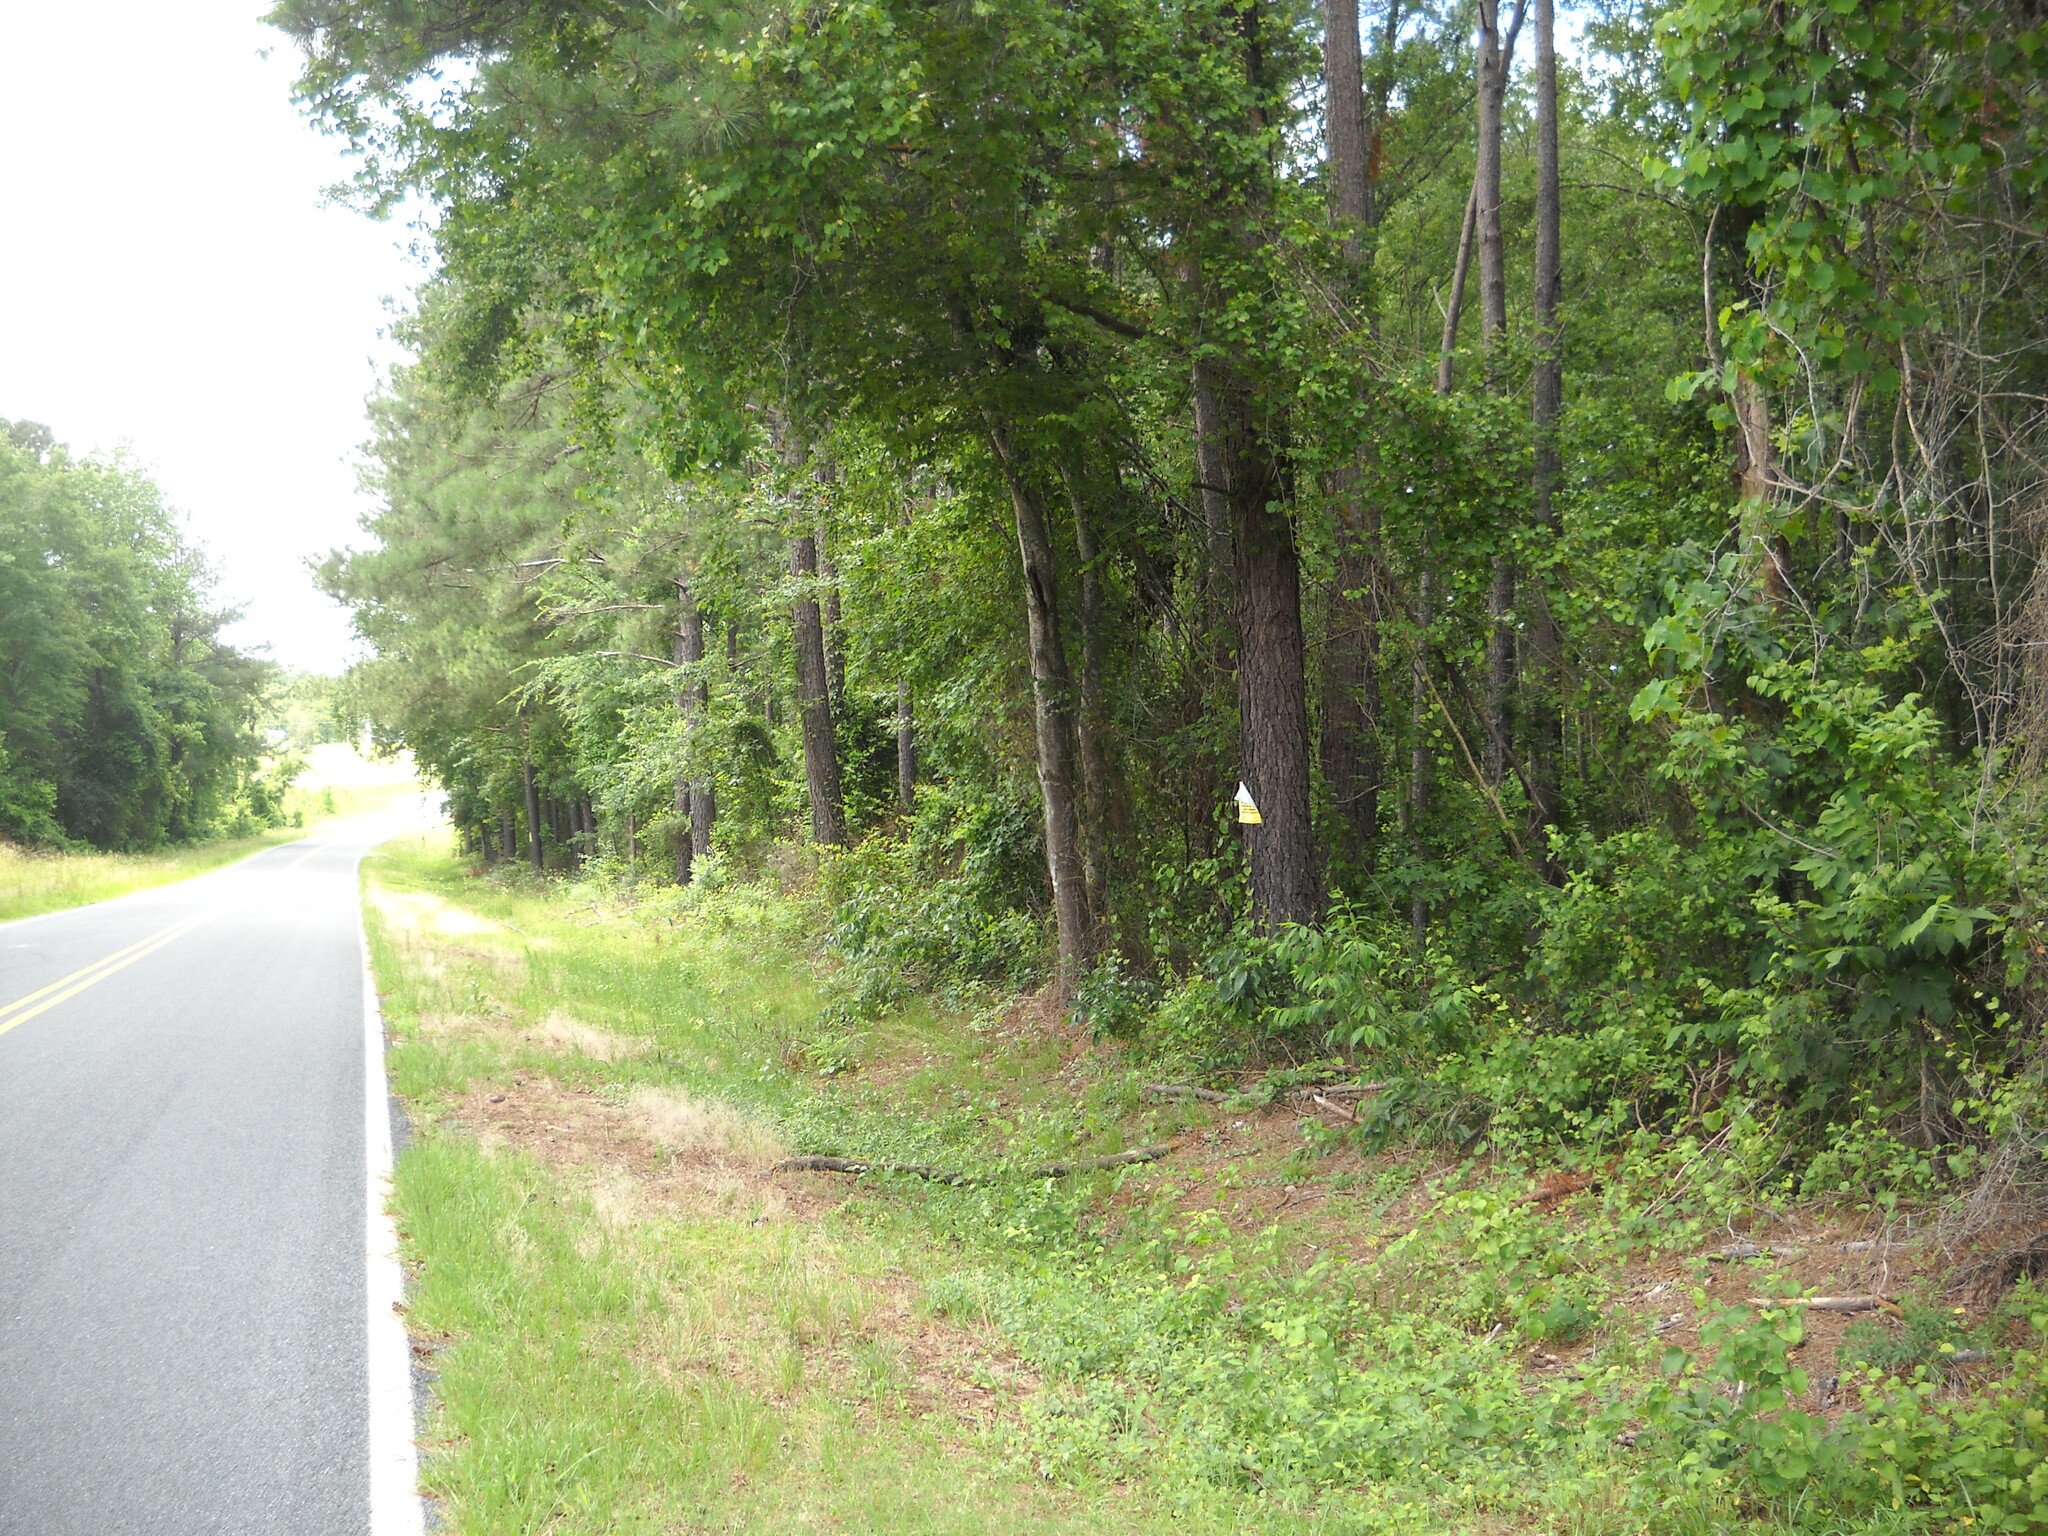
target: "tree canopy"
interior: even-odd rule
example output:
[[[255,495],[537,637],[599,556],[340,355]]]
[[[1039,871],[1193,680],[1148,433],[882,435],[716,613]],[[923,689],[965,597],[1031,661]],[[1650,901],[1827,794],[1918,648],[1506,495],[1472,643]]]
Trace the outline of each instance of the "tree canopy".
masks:
[[[260,723],[276,668],[222,641],[220,631],[236,615],[213,604],[211,574],[160,491],[146,476],[121,460],[77,459],[35,423],[0,423],[0,731],[0,835],[27,843],[135,850],[192,840],[274,817],[283,786],[263,777]]]
[[[602,858],[683,880],[798,838],[833,846],[840,949],[885,977],[1049,975],[1084,1013],[1393,1058],[1490,1101],[1496,1121],[1586,1130],[1698,1113],[1733,1092],[1826,1116],[1862,1092],[1931,1146],[2027,1058],[2042,678],[2044,31],[2031,8],[2002,0],[1599,8],[1562,59],[1552,0],[1307,8],[1273,0],[514,6],[418,0],[285,0],[272,17],[304,47],[307,108],[357,146],[369,205],[426,197],[442,262],[376,417],[377,544],[325,568],[377,652],[354,682],[359,708],[443,775],[474,850],[544,865]]]

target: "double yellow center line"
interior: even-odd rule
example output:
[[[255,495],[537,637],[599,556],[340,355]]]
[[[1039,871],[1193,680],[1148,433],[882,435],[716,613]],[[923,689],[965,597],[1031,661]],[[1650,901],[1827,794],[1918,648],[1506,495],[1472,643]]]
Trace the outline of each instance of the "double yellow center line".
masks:
[[[78,994],[87,988],[143,958],[195,928],[211,914],[202,913],[167,927],[13,1002],[0,1008],[0,1035]]]

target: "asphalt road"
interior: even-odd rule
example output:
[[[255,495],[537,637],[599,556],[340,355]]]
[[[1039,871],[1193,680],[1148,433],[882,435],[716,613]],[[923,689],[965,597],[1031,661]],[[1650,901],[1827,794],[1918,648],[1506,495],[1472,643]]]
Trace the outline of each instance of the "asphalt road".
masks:
[[[377,1285],[376,1227],[365,1171],[381,1132],[366,1105],[366,1038],[356,867],[366,848],[419,819],[413,812],[341,823],[211,875],[85,908],[0,926],[0,1536],[238,1533],[338,1536],[371,1531],[371,1293]]]

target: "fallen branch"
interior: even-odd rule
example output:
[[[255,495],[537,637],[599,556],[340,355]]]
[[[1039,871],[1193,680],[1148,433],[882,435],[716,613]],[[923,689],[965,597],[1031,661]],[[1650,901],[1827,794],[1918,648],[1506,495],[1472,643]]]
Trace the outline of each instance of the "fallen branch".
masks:
[[[1803,1251],[1799,1248],[1769,1245],[1761,1245],[1746,1241],[1739,1241],[1707,1255],[1709,1261],[1720,1262],[1759,1258],[1774,1258],[1788,1261],[1797,1259]]]
[[[1313,1103],[1347,1121],[1355,1124],[1358,1119],[1356,1104],[1348,1110],[1338,1103],[1320,1093],[1315,1093],[1310,1096]]]
[[[1761,1308],[1802,1307],[1811,1310],[1845,1313],[1884,1309],[1896,1316],[1902,1315],[1901,1310],[1894,1301],[1879,1294],[1839,1296],[1819,1296],[1803,1298],[1774,1298],[1752,1297],[1746,1299],[1746,1304]]]
[[[978,1186],[997,1182],[1004,1177],[1020,1177],[1028,1179],[1059,1178],[1158,1161],[1169,1155],[1173,1148],[1161,1145],[1073,1161],[1052,1163],[1006,1175],[967,1173],[939,1168],[931,1165],[886,1162],[818,1155],[795,1156],[773,1165],[769,1173],[804,1171],[833,1172],[860,1175],[877,1172],[910,1176],[958,1187]]]
[[[1223,1103],[1232,1096],[1219,1091],[1191,1085],[1169,1084],[1147,1085],[1142,1091],[1145,1095],[1156,1100],[1181,1101],[1196,1101],[1216,1103]]]

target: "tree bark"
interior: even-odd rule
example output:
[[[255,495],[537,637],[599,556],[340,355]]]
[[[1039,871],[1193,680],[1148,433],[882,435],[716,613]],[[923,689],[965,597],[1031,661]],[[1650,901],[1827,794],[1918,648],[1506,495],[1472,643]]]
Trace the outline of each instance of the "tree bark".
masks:
[[[1263,819],[1248,832],[1253,900],[1259,925],[1270,930],[1289,923],[1314,924],[1324,913],[1324,893],[1311,814],[1307,684],[1297,553],[1292,525],[1280,504],[1285,470],[1278,449],[1256,419],[1250,389],[1216,359],[1204,359],[1199,366],[1212,403],[1213,436],[1207,449],[1222,471],[1221,486],[1230,510],[1235,563],[1235,616],[1242,775]]]
[[[1082,847],[1084,868],[1092,900],[1099,905],[1107,890],[1113,788],[1106,744],[1107,727],[1104,682],[1103,588],[1093,528],[1086,507],[1071,476],[1065,476],[1065,484],[1073,514],[1079,570],[1079,618],[1082,660],[1077,727],[1082,796]]]
[[[1453,388],[1455,350],[1465,299],[1476,227],[1479,190],[1476,178],[1466,205],[1449,294],[1447,300],[1435,385],[1437,394],[1448,395]]]
[[[688,886],[693,879],[695,846],[690,783],[686,770],[679,770],[673,780],[674,842],[674,875],[677,886]],[[690,615],[694,610],[685,577],[677,577],[675,583],[680,611],[673,639],[673,660],[681,676],[687,679],[688,673],[680,670],[691,666]],[[691,720],[688,680],[676,689],[676,707],[684,722],[687,733]],[[701,631],[699,627],[699,650],[701,654]]]
[[[1377,828],[1379,776],[1376,592],[1372,589],[1377,563],[1367,552],[1377,546],[1377,519],[1363,510],[1355,464],[1332,472],[1325,481],[1336,513],[1336,566],[1327,602],[1319,749],[1324,782],[1336,820],[1338,855],[1352,865],[1368,864]],[[1325,129],[1331,218],[1343,237],[1343,250],[1355,283],[1362,278],[1369,255],[1366,237],[1375,217],[1356,0],[1324,0]],[[1389,0],[1389,46],[1398,26],[1400,0]],[[1375,123],[1388,88],[1383,60]]]
[[[1741,498],[1737,538],[1744,568],[1773,604],[1784,604],[1790,597],[1789,552],[1772,519],[1772,508],[1779,490],[1768,395],[1747,370],[1738,368],[1732,402],[1737,428],[1736,480]]]
[[[704,617],[691,589],[687,572],[674,579],[679,611],[677,661],[685,669],[678,699],[690,751],[694,751],[698,733],[708,709],[709,689],[703,666],[706,656]],[[716,812],[714,785],[709,778],[700,774],[681,785],[689,822],[689,838],[693,857],[709,857],[712,851],[712,835]]]
[[[1507,324],[1504,243],[1501,220],[1502,117],[1513,44],[1512,32],[1504,40],[1499,27],[1500,0],[1478,0],[1477,99],[1477,143],[1475,169],[1476,236],[1480,281],[1481,350],[1490,351],[1505,334]],[[1518,30],[1522,15],[1519,0],[1513,26]]]
[[[792,610],[802,738],[814,841],[822,845],[839,846],[845,843],[844,813],[821,614],[813,586],[818,573],[815,538],[805,534],[791,539],[791,574],[802,584]]]
[[[1562,469],[1558,432],[1562,401],[1562,344],[1557,314],[1561,285],[1561,208],[1554,0],[1536,0],[1537,194],[1533,306],[1536,352],[1532,382],[1532,423],[1534,430],[1533,512],[1537,535],[1553,551],[1562,527],[1555,496]],[[1564,695],[1562,645],[1545,581],[1531,583],[1528,626],[1529,644],[1537,674],[1528,707],[1526,725],[1530,784],[1529,839],[1548,878],[1556,880],[1560,873],[1548,850],[1546,829],[1560,823],[1559,779],[1563,753],[1562,702]]]
[[[911,686],[908,681],[900,681],[898,687],[897,716],[897,788],[900,808],[907,813],[914,810],[917,775],[916,739]]]
[[[1028,649],[1032,675],[1037,762],[1045,824],[1047,862],[1058,932],[1059,970],[1056,980],[1061,999],[1069,999],[1094,948],[1090,901],[1082,852],[1076,778],[1075,692],[1065,652],[1057,598],[1057,570],[1043,503],[1005,427],[992,417],[986,422],[989,441],[1011,497],[1026,596]]]
[[[523,784],[528,833],[529,858],[533,868],[538,871],[544,868],[541,822],[541,810],[535,768],[532,762],[528,761],[523,764]]]
[[[1429,850],[1425,823],[1431,811],[1431,779],[1427,727],[1430,716],[1431,688],[1427,670],[1428,633],[1433,620],[1433,582],[1426,542],[1421,554],[1422,567],[1418,583],[1417,622],[1419,632],[1411,660],[1411,695],[1410,706],[1411,750],[1408,795],[1409,835],[1419,857],[1426,857]],[[1410,920],[1414,945],[1418,958],[1425,950],[1430,907],[1419,892],[1411,897]]]
[[[1477,145],[1474,198],[1476,241],[1480,274],[1481,346],[1488,386],[1497,385],[1498,349],[1506,334],[1507,323],[1504,239],[1500,217],[1501,191],[1502,118],[1515,32],[1519,30],[1527,0],[1518,0],[1510,33],[1503,39],[1500,29],[1500,0],[1478,0]],[[1515,638],[1512,625],[1516,578],[1512,553],[1505,549],[1493,559],[1488,596],[1485,773],[1490,787],[1497,789],[1506,776],[1511,726],[1509,711],[1515,684]]]
[[[1342,241],[1347,264],[1356,269],[1363,266],[1366,252],[1365,235],[1372,213],[1357,0],[1323,0],[1324,42],[1325,129],[1330,213]]]

